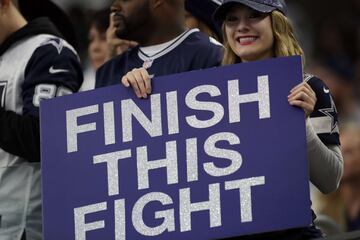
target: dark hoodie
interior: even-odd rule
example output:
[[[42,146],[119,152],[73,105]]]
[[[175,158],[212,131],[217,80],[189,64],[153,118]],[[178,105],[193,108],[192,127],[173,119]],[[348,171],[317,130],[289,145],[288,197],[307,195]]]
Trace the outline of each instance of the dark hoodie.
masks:
[[[4,150],[14,155],[16,155],[26,159],[31,162],[36,162],[40,161],[40,141],[39,118],[38,116],[29,115],[23,116],[12,111],[6,110],[2,107],[0,107],[0,147]],[[13,45],[19,41],[34,36],[41,34],[50,34],[62,38],[62,36],[54,25],[46,18],[39,18],[29,22],[26,26],[25,26],[12,34],[0,45],[0,57]]]
[[[41,34],[50,34],[58,37],[63,38],[63,37],[52,22],[47,18],[45,17],[41,17],[31,21],[26,25],[22,28],[10,35],[0,46],[0,56],[9,48],[15,43],[26,38],[34,36]]]

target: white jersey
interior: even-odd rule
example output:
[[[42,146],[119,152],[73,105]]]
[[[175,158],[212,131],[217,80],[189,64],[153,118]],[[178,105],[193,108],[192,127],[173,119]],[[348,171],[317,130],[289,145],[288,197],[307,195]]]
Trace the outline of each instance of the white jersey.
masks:
[[[79,88],[82,79],[76,79],[75,68],[81,70],[76,52],[66,41],[53,35],[47,34],[40,34],[17,40],[0,56],[0,99],[1,107],[7,111],[11,111],[22,116],[38,116],[38,109],[40,100],[71,93]],[[40,169],[40,162],[31,162],[21,157],[12,154],[0,148],[0,240],[20,240],[25,229],[27,240],[42,240],[41,184]],[[67,75],[71,76],[72,80]]]

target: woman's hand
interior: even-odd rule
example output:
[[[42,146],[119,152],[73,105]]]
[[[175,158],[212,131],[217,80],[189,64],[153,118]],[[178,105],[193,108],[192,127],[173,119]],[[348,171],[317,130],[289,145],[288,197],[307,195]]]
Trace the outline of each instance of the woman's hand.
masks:
[[[121,54],[127,50],[134,47],[138,45],[138,43],[137,42],[120,39],[116,36],[116,30],[117,30],[114,24],[114,17],[115,13],[111,13],[110,16],[110,24],[106,32],[106,38],[108,49],[107,60],[108,60],[113,57],[117,56]]]
[[[138,98],[147,98],[147,95],[151,93],[151,79],[146,69],[144,68],[134,68],[133,70],[129,72],[124,76],[123,77],[121,81],[124,86],[127,87],[132,87],[135,93]]]
[[[308,83],[304,82],[296,86],[290,91],[290,95],[288,97],[288,101],[291,105],[296,106],[302,108],[305,112],[307,118],[313,111],[317,100],[315,92],[312,89]]]

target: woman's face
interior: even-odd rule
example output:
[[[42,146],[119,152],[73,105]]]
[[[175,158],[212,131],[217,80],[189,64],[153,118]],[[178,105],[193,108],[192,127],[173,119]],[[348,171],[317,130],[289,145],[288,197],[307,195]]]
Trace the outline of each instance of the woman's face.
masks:
[[[100,33],[93,25],[90,29],[89,34],[89,40],[88,53],[91,64],[95,69],[98,69],[101,65],[105,63],[107,55],[106,33]]]
[[[270,15],[256,11],[241,4],[234,6],[228,13],[225,18],[224,24],[225,26],[225,31],[229,45],[236,55],[244,62],[259,60],[269,58],[274,56],[274,35],[273,35],[271,19]]]

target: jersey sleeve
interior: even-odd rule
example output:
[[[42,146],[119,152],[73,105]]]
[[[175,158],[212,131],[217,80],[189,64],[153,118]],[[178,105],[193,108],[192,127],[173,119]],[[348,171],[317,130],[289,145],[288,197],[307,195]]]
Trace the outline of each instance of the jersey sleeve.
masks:
[[[23,101],[23,114],[18,114],[12,111],[0,107],[0,146],[3,150],[26,159],[31,162],[35,162],[40,161],[40,137],[38,109],[41,100],[63,95],[78,91],[83,79],[81,67],[77,56],[73,50],[63,45],[62,40],[58,39],[54,39],[36,49],[29,61],[25,70],[24,79],[21,96]]]
[[[322,142],[326,145],[340,145],[339,136],[339,132],[337,110],[335,104],[330,93],[329,89],[322,80],[313,76],[309,75],[305,75],[305,79],[311,87],[316,94],[317,100],[314,111],[310,116],[310,121],[313,127],[315,132],[319,137]]]
[[[23,111],[23,115],[27,115],[38,116],[40,101],[44,99],[48,99],[73,93],[78,91],[82,83],[83,79],[82,69],[77,55],[67,43],[61,39],[55,38],[47,41],[35,50],[26,67],[25,72],[24,81],[22,87]]]

